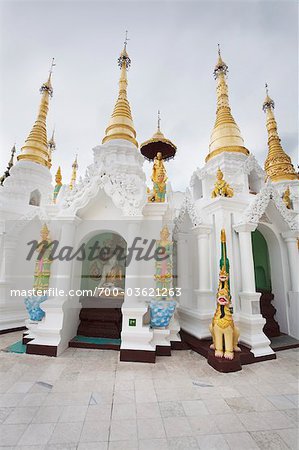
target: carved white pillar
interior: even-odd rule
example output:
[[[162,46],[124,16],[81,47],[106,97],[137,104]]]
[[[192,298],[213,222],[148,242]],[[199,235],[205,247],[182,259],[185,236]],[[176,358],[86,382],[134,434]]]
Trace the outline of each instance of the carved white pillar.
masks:
[[[188,245],[187,234],[179,232],[176,236],[177,246],[177,286],[182,289],[182,296],[184,291],[189,288],[189,266],[188,262],[189,258],[188,251]]]
[[[199,226],[192,228],[197,237],[198,258],[199,268],[199,282],[198,289],[201,291],[208,291],[211,289],[210,270],[210,257],[209,240],[209,236],[211,232],[211,226],[199,225]]]
[[[252,245],[251,232],[255,230],[257,226],[256,224],[242,224],[234,226],[235,231],[237,231],[239,235],[241,262],[242,289],[242,293],[250,293],[255,292],[255,284],[254,263],[253,258]]]
[[[288,318],[289,334],[295,338],[299,340],[299,330],[298,326],[299,320],[299,279],[298,275],[299,259],[299,255],[297,243],[298,232],[290,231],[282,233],[282,236],[286,243],[288,255],[289,267],[291,282],[291,291],[288,292],[287,314]]]
[[[213,294],[211,290],[210,265],[210,253],[209,236],[211,232],[211,226],[207,225],[200,225],[193,228],[194,235],[196,233],[197,243],[198,275],[198,287],[195,291],[195,305],[190,302],[183,301],[179,309],[179,315],[181,328],[193,335],[199,338],[205,338],[210,336],[209,326],[213,312],[214,303],[213,298]],[[184,287],[189,287],[188,268],[188,262],[190,258],[186,241],[186,236],[179,232],[178,241],[178,286],[182,288],[182,295],[187,295],[186,291],[184,291]],[[193,295],[190,289],[189,296]]]
[[[139,298],[135,296],[135,289],[138,287],[142,288],[142,286],[139,286],[140,282],[140,276],[139,278],[140,268],[140,262],[136,260],[136,251],[134,251],[128,264],[126,268],[125,285],[125,298],[124,300],[125,304],[135,304],[139,302]],[[127,252],[129,252],[133,245],[136,238],[140,237],[140,230],[141,224],[140,220],[137,219],[133,221],[128,223],[127,248]],[[143,242],[139,240],[140,241],[136,241],[136,246],[139,247]]]
[[[42,304],[42,308],[45,312],[45,317],[37,326],[34,331],[35,339],[28,344],[27,351],[30,347],[30,353],[43,354],[45,346],[52,349],[52,354],[56,356],[63,352],[68,346],[69,341],[77,334],[78,322],[78,318],[80,306],[78,297],[73,296],[69,296],[69,291],[73,286],[74,282],[72,270],[74,260],[59,259],[53,261],[51,265],[50,288],[55,289],[54,295],[49,291],[50,298]],[[77,250],[74,246],[75,242],[76,226],[80,221],[79,217],[61,218],[59,244],[54,256],[61,251],[63,247],[72,247],[72,254]],[[53,241],[54,239],[50,225],[50,236]]]
[[[297,241],[298,233],[291,231],[282,233],[282,236],[285,241],[287,246],[289,266],[291,281],[291,291],[295,292],[299,292],[299,277],[298,273],[299,263],[299,258],[298,245]]]
[[[122,308],[122,321],[121,348],[120,359],[124,361],[144,361],[144,352],[151,352],[154,356],[155,348],[151,342],[153,337],[153,333],[148,324],[144,325],[144,316],[148,310],[148,306],[146,303],[146,297],[137,297],[135,289],[139,287],[142,291],[140,272],[140,261],[136,261],[136,251],[134,251],[130,261],[126,268],[125,283],[125,296]],[[140,237],[141,218],[137,218],[128,222],[127,247],[127,252],[130,250],[136,238]],[[137,241],[138,248],[142,243],[142,241]]]
[[[257,226],[256,224],[247,223],[234,226],[234,230],[239,233],[240,257],[241,267],[242,289],[240,293],[240,311],[239,315],[240,341],[247,345],[251,348],[251,352],[257,357],[272,354],[274,353],[270,346],[270,341],[263,332],[263,328],[266,322],[260,312],[260,304],[259,300],[261,294],[255,291],[255,283],[254,264],[252,248],[251,232],[255,230]]]

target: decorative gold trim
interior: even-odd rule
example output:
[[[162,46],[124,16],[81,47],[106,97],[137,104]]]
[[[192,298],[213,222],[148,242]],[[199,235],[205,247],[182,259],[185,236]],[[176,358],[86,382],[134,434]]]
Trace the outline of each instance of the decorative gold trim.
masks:
[[[119,139],[123,139],[132,142],[138,149],[138,143],[135,139],[131,137],[126,134],[119,133],[115,133],[115,134],[103,137],[102,144],[109,141]]]
[[[299,178],[299,174],[294,173],[292,174],[282,174],[270,177],[272,181],[276,181],[293,180],[298,180]]]
[[[48,167],[48,163],[42,158],[38,156],[34,155],[35,156],[31,155],[25,154],[21,154],[17,156],[18,161],[22,160],[31,161],[36,163],[40,165],[43,165],[44,167]]]
[[[247,155],[245,156],[249,156],[250,152],[244,147],[233,146],[231,147],[224,147],[214,150],[207,155],[205,159],[205,162],[207,162],[212,158],[220,154],[225,152],[232,153],[241,153]]]

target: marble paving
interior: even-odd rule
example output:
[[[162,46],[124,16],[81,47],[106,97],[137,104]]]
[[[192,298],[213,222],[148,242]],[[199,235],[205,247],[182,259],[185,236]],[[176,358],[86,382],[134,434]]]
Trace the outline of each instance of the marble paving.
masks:
[[[50,449],[107,450],[222,449],[244,450],[249,449],[298,449],[298,404],[299,400],[298,389],[299,349],[286,350],[278,353],[276,360],[245,366],[241,372],[230,374],[221,374],[209,367],[205,359],[192,351],[174,351],[171,357],[159,357],[156,364],[119,363],[118,352],[106,350],[69,349],[58,358],[0,352],[0,449]],[[4,348],[20,339],[22,333],[12,333],[0,336],[0,349]]]

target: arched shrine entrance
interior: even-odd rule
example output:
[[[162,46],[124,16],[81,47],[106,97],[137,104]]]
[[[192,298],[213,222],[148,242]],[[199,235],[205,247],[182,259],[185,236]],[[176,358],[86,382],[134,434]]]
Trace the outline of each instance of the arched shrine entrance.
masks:
[[[82,261],[81,278],[81,285],[80,289],[82,293],[80,300],[82,307],[79,316],[80,321],[76,337],[70,343],[70,347],[91,348],[98,348],[119,349],[122,325],[122,314],[121,309],[124,297],[126,266],[125,256],[127,248],[126,241],[119,234],[109,231],[104,231],[94,235],[84,242],[86,250],[86,258]]]
[[[254,264],[255,276],[256,291],[261,293],[260,302],[261,315],[267,320],[263,330],[267,337],[272,338],[280,335],[280,329],[276,315],[276,309],[272,303],[274,299],[274,295],[272,291],[271,268],[268,247],[266,239],[259,230],[255,230],[252,234],[252,240]]]

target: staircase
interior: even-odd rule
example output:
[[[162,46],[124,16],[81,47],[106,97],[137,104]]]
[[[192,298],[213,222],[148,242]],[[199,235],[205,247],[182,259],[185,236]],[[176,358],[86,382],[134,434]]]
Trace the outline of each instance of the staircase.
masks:
[[[69,347],[86,348],[111,349],[119,350],[122,325],[122,315],[121,308],[123,301],[123,299],[112,297],[85,297],[80,300],[82,307],[79,317],[80,322],[76,336],[69,343]]]

